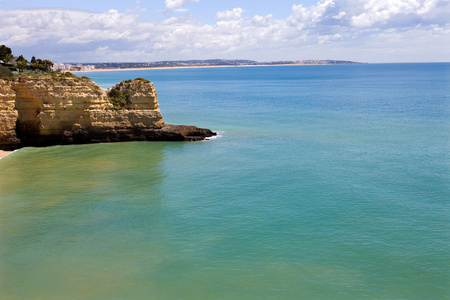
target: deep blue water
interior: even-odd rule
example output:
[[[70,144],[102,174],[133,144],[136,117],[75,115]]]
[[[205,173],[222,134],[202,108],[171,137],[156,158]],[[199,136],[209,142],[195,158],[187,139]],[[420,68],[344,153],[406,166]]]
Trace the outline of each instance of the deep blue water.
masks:
[[[312,299],[450,299],[449,210],[450,180],[449,170],[450,130],[450,64],[368,64],[364,65],[247,67],[174,69],[77,73],[90,77],[102,87],[109,88],[122,80],[144,77],[154,83],[165,123],[204,126],[220,133],[219,137],[210,141],[190,143],[169,143],[147,142],[26,148],[0,160],[0,290],[5,299]]]

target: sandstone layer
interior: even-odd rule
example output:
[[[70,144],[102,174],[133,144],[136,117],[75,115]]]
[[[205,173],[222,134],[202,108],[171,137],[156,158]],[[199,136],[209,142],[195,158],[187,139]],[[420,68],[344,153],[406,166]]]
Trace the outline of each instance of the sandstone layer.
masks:
[[[69,73],[63,74],[24,76],[7,79],[0,79],[0,150],[11,150],[26,146],[43,146],[59,144],[91,143],[129,141],[184,141],[201,140],[216,134],[209,130],[192,126],[172,125],[165,124],[160,113],[157,95],[152,83],[143,79],[130,80],[117,84],[114,88],[122,93],[126,94],[125,102],[119,107],[108,97],[107,93],[87,77],[77,77]]]

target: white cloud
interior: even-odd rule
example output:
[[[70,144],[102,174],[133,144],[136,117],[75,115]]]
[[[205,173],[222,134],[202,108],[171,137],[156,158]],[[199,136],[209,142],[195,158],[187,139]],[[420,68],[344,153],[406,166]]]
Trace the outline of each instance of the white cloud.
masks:
[[[229,10],[221,12],[217,12],[216,14],[216,18],[220,21],[227,20],[236,20],[240,19],[244,11],[242,8],[233,8],[231,11]]]
[[[339,20],[343,19],[346,15],[346,12],[342,11],[337,15],[331,17],[334,19]]]
[[[318,42],[319,44],[323,44],[330,43],[331,41],[340,39],[342,36],[341,34],[337,33],[338,34],[330,35],[323,35],[318,37]]]
[[[423,60],[448,60],[450,23],[447,19],[450,11],[450,3],[446,0],[321,0],[314,6],[293,5],[291,15],[284,19],[277,19],[273,15],[244,17],[244,8],[236,8],[216,13],[217,22],[213,24],[202,24],[190,15],[168,17],[163,21],[144,21],[139,18],[139,12],[110,10],[103,13],[64,9],[52,9],[0,11],[0,44],[5,44],[12,48],[15,54],[33,54],[55,60],[69,61],[150,61],[168,59],[215,58],[247,58],[259,60],[300,59],[349,59],[371,61],[407,58],[413,60],[414,55]],[[192,1],[186,0],[166,0],[166,8],[175,11]]]
[[[200,0],[165,0],[166,11],[171,12],[178,11],[180,11],[184,10],[181,8],[183,7],[190,2],[197,2]]]
[[[358,14],[355,14],[351,19],[352,25],[359,27],[369,27],[377,24],[384,25],[388,24],[390,22],[394,22],[400,18],[404,20],[410,20],[417,23],[417,20],[423,20],[429,13],[433,13],[439,3],[444,4],[446,1],[448,7],[448,1],[430,0],[421,1],[415,0],[370,0],[364,6],[364,11]],[[410,25],[409,23],[404,25]]]

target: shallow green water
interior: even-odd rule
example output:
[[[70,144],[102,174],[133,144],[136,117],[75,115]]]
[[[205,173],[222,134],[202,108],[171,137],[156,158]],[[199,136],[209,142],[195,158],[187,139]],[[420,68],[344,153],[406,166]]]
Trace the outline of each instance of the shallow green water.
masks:
[[[449,214],[449,176],[448,65],[426,65],[387,65],[203,69],[92,73],[94,80],[100,83],[138,77],[154,80],[164,118],[168,122],[200,125],[220,131],[220,138],[198,143],[153,143],[139,142],[21,149],[0,161],[0,299],[445,299],[450,297]]]

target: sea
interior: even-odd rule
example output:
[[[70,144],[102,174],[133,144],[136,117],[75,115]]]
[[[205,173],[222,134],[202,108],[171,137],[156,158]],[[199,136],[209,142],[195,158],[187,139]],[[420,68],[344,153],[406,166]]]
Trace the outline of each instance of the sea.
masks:
[[[0,160],[0,299],[385,299],[450,299],[450,63],[384,64],[231,67],[133,70],[75,73],[91,78],[102,87],[110,88],[120,81],[141,77],[154,82],[164,122],[209,128],[218,133],[216,137],[203,142],[138,142],[23,148]]]

